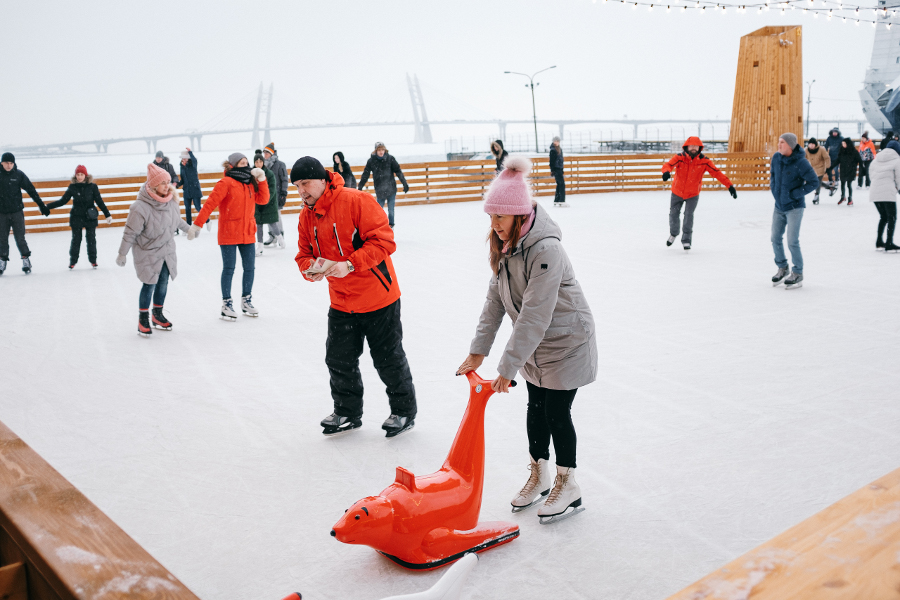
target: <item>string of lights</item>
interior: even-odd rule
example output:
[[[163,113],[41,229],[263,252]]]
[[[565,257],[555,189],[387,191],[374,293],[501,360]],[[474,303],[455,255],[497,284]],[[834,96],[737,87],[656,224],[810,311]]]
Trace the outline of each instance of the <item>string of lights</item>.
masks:
[[[795,14],[799,12],[817,19],[821,14],[827,21],[838,20],[844,23],[851,22],[857,24],[868,23],[875,27],[880,23],[889,29],[897,23],[896,19],[900,10],[900,2],[894,6],[873,7],[851,4],[833,0],[793,0],[735,4],[700,0],[647,1],[637,0],[602,0],[602,4],[619,3],[633,8],[646,7],[649,12],[656,10],[667,13],[676,12],[697,11],[701,16],[710,13],[731,14],[760,14],[772,11],[779,11],[782,17],[790,11]],[[866,18],[870,12],[872,18]]]

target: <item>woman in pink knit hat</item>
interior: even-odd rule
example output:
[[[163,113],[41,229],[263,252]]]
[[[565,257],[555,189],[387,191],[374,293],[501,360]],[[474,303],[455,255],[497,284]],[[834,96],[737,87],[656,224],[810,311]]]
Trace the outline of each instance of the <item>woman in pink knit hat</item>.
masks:
[[[492,274],[486,300],[469,354],[458,371],[459,375],[478,368],[490,350],[505,313],[513,321],[513,332],[504,349],[492,387],[497,392],[506,393],[513,378],[520,373],[526,381],[528,390],[527,431],[529,441],[530,475],[525,485],[512,500],[513,513],[523,510],[546,498],[538,513],[542,524],[581,512],[581,491],[574,477],[576,462],[576,435],[571,416],[571,407],[578,388],[593,382],[597,372],[597,352],[592,314],[561,241],[561,231],[542,206],[532,199],[528,175],[532,164],[524,157],[510,156],[504,163],[505,169],[494,179],[485,196],[484,211],[490,215],[491,227],[488,237]],[[552,438],[556,456],[556,476],[554,481],[549,465],[549,446]]]
[[[188,231],[189,227],[181,217],[177,188],[171,182],[170,173],[152,163],[148,165],[147,181],[140,189],[136,199],[130,207],[116,264],[125,267],[128,251],[132,251],[136,273],[143,284],[139,298],[139,335],[146,337],[152,334],[150,308],[151,298],[153,302],[152,325],[156,329],[171,330],[173,324],[162,314],[169,276],[174,280],[177,275],[176,245],[174,239],[174,230]]]

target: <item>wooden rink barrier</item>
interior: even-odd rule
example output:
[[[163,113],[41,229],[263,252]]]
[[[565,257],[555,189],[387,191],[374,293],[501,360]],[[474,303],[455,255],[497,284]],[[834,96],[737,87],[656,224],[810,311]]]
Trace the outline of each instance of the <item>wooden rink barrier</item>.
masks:
[[[900,468],[857,491],[742,556],[671,597],[667,600],[883,600],[900,598]]]
[[[0,424],[0,561],[0,597],[12,600],[108,600],[127,598],[138,600],[198,600],[197,597],[4,424]],[[27,595],[22,594],[27,581]]]
[[[673,154],[636,154],[632,155],[574,155],[565,158],[566,194],[575,194],[632,191],[661,191],[670,189],[671,181],[663,182],[661,178],[662,163]],[[396,206],[475,201],[481,200],[494,175],[495,163],[493,160],[447,161],[401,164],[411,190],[405,195],[399,187]],[[721,153],[708,155],[732,181],[738,190],[768,190],[770,157],[761,154],[739,153]],[[113,220],[112,225],[106,225],[101,216],[99,227],[123,226],[130,206],[146,177],[95,178]],[[29,197],[24,195],[26,228],[29,233],[68,230],[70,204],[53,210],[49,217],[43,217]],[[553,196],[556,183],[549,171],[549,158],[532,159],[535,167],[531,175],[536,196]],[[43,201],[50,202],[61,198],[71,180],[33,182]],[[223,174],[219,172],[199,174],[204,201]],[[302,207],[296,187],[291,184],[283,214],[298,213]],[[721,185],[713,178],[705,176],[703,189],[721,189]],[[364,166],[353,168],[354,175],[360,179]],[[373,183],[370,178],[365,191],[374,193]]]

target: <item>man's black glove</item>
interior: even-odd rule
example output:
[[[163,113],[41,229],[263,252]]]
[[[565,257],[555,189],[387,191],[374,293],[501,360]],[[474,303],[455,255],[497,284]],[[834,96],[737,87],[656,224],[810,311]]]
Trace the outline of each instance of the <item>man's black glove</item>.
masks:
[[[737,193],[735,188],[734,185],[731,185],[728,189],[732,197],[736,199],[737,197]]]
[[[409,185],[405,183],[404,183],[403,187],[403,191],[404,193],[408,193],[409,189]]]
[[[283,208],[284,207],[286,203],[287,197],[286,195],[281,195],[279,198],[278,202],[279,208]]]
[[[41,205],[40,207],[40,211],[43,216],[49,216],[51,213],[50,209],[45,206],[47,205]]]
[[[665,172],[662,174],[662,178],[664,182],[669,180],[670,176],[670,172]]]

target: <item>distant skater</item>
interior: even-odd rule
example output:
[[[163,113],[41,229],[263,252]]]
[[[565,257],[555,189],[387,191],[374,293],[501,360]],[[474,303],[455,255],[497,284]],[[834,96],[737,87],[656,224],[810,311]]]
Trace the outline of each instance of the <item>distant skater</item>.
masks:
[[[333,171],[339,173],[345,181],[344,185],[345,189],[356,189],[357,185],[356,179],[349,164],[345,159],[343,153],[339,151],[334,153],[333,158]]]
[[[99,216],[98,209],[104,213],[106,224],[112,224],[112,219],[110,213],[103,201],[98,187],[84,165],[78,165],[66,191],[60,199],[47,205],[48,210],[66,205],[72,199],[73,207],[70,213],[69,224],[72,231],[72,238],[69,254],[69,269],[73,270],[79,259],[82,237],[82,229],[86,232],[88,258],[94,269],[98,267],[97,258],[96,229],[98,225]]]
[[[886,147],[875,158],[870,167],[871,179],[871,190],[868,199],[873,202],[879,214],[879,220],[877,231],[876,249],[883,249],[892,252],[900,251],[900,246],[896,245],[893,239],[897,217],[897,195],[900,190],[900,143],[895,140],[890,140]],[[881,238],[886,230],[887,237],[885,241]]]
[[[9,233],[11,227],[22,261],[22,269],[25,274],[31,273],[32,267],[30,259],[31,252],[25,239],[26,230],[22,194],[23,189],[37,205],[42,215],[47,216],[51,213],[41,199],[38,193],[25,173],[19,170],[16,164],[14,154],[5,151],[0,159],[1,166],[0,171],[0,276],[6,270],[9,257]]]
[[[582,495],[575,478],[577,438],[571,410],[578,389],[593,382],[597,377],[598,359],[593,316],[561,241],[562,231],[542,206],[533,200],[528,179],[531,163],[524,157],[512,156],[506,160],[505,169],[494,179],[485,195],[484,211],[490,216],[489,263],[492,271],[486,299],[468,355],[457,371],[457,376],[478,369],[495,344],[495,338],[506,315],[513,323],[510,339],[500,346],[503,350],[492,385],[494,392],[505,393],[518,373],[527,383],[528,401],[526,420],[530,474],[524,486],[511,500],[513,513],[542,502],[537,514],[542,523],[567,517],[581,511]],[[550,440],[555,450],[555,470],[550,467]]]
[[[828,151],[831,163],[831,167],[827,171],[830,189],[829,196],[832,196],[838,188],[838,179],[842,178],[839,166],[838,157],[841,147],[842,137],[839,129],[836,127],[830,131],[828,136],[823,144],[824,148]]]
[[[257,151],[254,157],[254,167],[262,169],[265,174],[269,190],[269,202],[265,205],[256,204],[255,217],[257,225],[256,238],[256,256],[262,256],[264,248],[263,241],[263,225],[268,224],[275,235],[279,247],[283,247],[283,232],[279,221],[278,198],[278,191],[276,177],[272,171],[265,164],[265,160],[261,151]]]
[[[797,136],[792,133],[783,133],[778,142],[778,152],[774,154],[771,160],[771,170],[770,189],[775,200],[771,233],[771,239],[778,271],[772,278],[773,287],[785,283],[787,289],[802,287],[804,262],[799,242],[799,231],[805,208],[805,196],[819,188],[819,179],[815,171],[805,156],[804,150],[797,142]],[[788,245],[793,263],[792,273],[784,251],[783,237],[787,230]]]
[[[499,174],[503,169],[503,164],[509,153],[504,148],[502,140],[498,139],[491,143],[491,152],[495,158],[496,165],[495,174]]]
[[[236,264],[236,253],[240,253],[243,271],[241,309],[244,315],[258,318],[259,312],[252,303],[252,290],[255,274],[255,248],[257,227],[255,217],[257,205],[267,205],[271,199],[265,172],[259,168],[251,167],[245,155],[236,151],[223,163],[224,175],[216,184],[189,231],[189,239],[193,239],[214,210],[218,209],[220,217],[217,235],[223,262],[221,281],[222,300],[221,319],[229,321],[235,321],[237,316],[231,296],[232,282]]]
[[[564,162],[563,152],[560,145],[561,140],[559,136],[555,136],[552,140],[549,156],[550,171],[556,182],[556,186],[553,206],[557,207],[566,208],[569,206],[566,201],[565,197]]]
[[[265,247],[272,247],[285,248],[283,220],[282,222],[281,213],[287,201],[288,187],[289,181],[285,163],[279,159],[278,154],[272,141],[263,148],[263,154],[265,161],[265,165],[272,171],[275,176],[277,188],[278,222],[278,228],[269,223],[269,238],[264,244]],[[277,237],[276,231],[281,231],[281,239]]]
[[[359,182],[358,189],[363,190],[370,175],[373,177],[376,199],[379,205],[383,208],[387,206],[389,224],[392,229],[395,224],[394,212],[397,190],[395,174],[402,184],[404,193],[409,192],[409,186],[397,160],[390,154],[382,142],[377,142],[371,156],[368,160]]]
[[[858,188],[862,188],[864,179],[866,188],[870,187],[871,181],[869,173],[869,167],[878,153],[874,144],[869,137],[868,130],[862,134],[859,150],[861,160],[858,178]]]
[[[815,138],[810,138],[807,144],[807,158],[819,178],[819,186],[816,188],[814,197],[812,201],[814,205],[819,205],[819,196],[824,178],[831,165],[831,160],[827,151],[820,146]]]
[[[143,284],[139,296],[139,311],[138,334],[146,338],[152,334],[151,321],[152,316],[152,327],[163,330],[172,330],[172,323],[163,315],[163,307],[167,294],[168,279],[177,277],[177,260],[174,233],[176,228],[186,232],[190,228],[181,217],[177,189],[173,183],[169,172],[152,163],[148,167],[147,180],[138,192],[137,198],[130,207],[116,263],[123,268],[126,264],[128,251],[132,252],[136,274]],[[151,299],[153,303],[152,315],[150,311]]]
[[[675,155],[662,166],[662,179],[667,182],[671,175],[671,171],[675,172],[671,194],[669,219],[670,235],[665,245],[672,246],[679,232],[682,204],[685,212],[681,239],[684,250],[691,250],[693,223],[693,215],[698,203],[704,174],[708,173],[714,177],[729,191],[733,198],[737,198],[737,193],[731,181],[713,164],[711,160],[702,154],[703,144],[697,136],[691,136],[684,143],[682,153]]]
[[[198,171],[198,162],[190,148],[185,148],[180,157],[180,179],[176,187],[183,189],[183,196],[185,211],[186,221],[188,225],[192,225],[192,207],[196,212],[200,211],[202,204],[202,193]],[[210,230],[210,223],[207,221],[207,230]]]
[[[838,203],[840,205],[846,200],[848,206],[853,206],[852,192],[857,172],[857,167],[861,165],[862,161],[859,152],[851,138],[847,137],[842,140],[838,156],[838,161],[840,177],[841,198]],[[846,185],[846,196],[845,193],[845,183]]]

